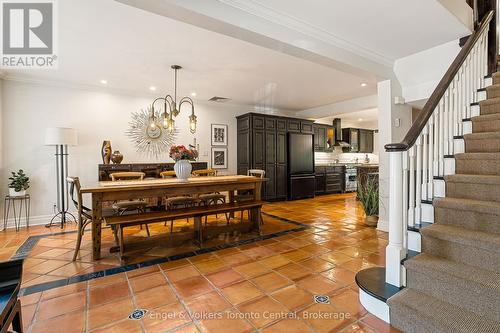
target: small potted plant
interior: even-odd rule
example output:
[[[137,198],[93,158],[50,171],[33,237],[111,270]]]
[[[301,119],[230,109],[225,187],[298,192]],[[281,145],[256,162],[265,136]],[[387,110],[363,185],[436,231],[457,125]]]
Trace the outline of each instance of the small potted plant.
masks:
[[[26,195],[26,191],[29,187],[29,177],[25,174],[23,170],[19,170],[18,172],[11,172],[13,176],[9,177],[10,182],[8,186],[9,186],[9,195],[13,197],[22,196]]]
[[[378,179],[371,177],[367,177],[366,183],[362,186],[360,188],[358,192],[358,197],[363,207],[366,216],[365,219],[365,225],[372,227],[376,227],[378,222],[379,204],[379,190]]]
[[[188,177],[191,175],[192,167],[189,161],[194,161],[198,157],[198,153],[196,149],[189,149],[182,145],[177,146],[172,146],[170,150],[169,156],[175,161],[174,168],[177,178],[182,181],[187,181]]]

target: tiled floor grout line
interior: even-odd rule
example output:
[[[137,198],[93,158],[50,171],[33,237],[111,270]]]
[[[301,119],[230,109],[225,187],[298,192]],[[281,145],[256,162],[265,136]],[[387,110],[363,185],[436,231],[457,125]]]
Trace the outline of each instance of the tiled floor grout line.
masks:
[[[124,269],[128,271],[148,266],[148,263],[165,260],[164,262],[171,261],[170,257],[180,257],[191,252],[182,254],[176,255],[168,257],[152,259],[152,260],[140,263],[127,265],[113,268],[107,270],[73,276],[36,285],[33,285],[23,288],[20,293],[22,295],[28,295],[34,292],[28,292],[34,288],[37,293],[36,287],[42,288],[41,291],[63,286],[79,282],[84,278],[89,277],[85,280],[89,280],[107,275],[106,272]],[[299,224],[303,225],[303,228],[310,228],[305,224],[284,218],[274,217],[273,218],[284,221],[284,222],[294,224]],[[244,244],[254,243],[262,240],[260,236],[244,240]],[[271,233],[263,236],[262,237],[267,237],[265,240],[280,237],[282,232],[275,233]],[[241,245],[239,240],[228,244],[224,244],[226,249],[227,248],[237,247]],[[296,232],[300,232],[304,230],[290,229],[285,231],[284,235]],[[206,248],[211,251],[204,253],[211,253],[221,249],[215,248]],[[125,269],[130,266],[136,266],[135,268]],[[49,287],[43,288],[44,285]],[[59,268],[55,268],[53,272]],[[49,286],[54,285],[52,288]],[[110,275],[116,274],[114,273]]]
[[[231,305],[230,310],[232,310],[242,313],[237,309],[236,305],[232,304],[226,297],[222,292],[222,288],[218,288],[213,282],[208,279],[204,273],[200,271],[198,267],[194,264],[196,263],[190,261],[195,270],[208,281],[209,284],[213,287],[215,292],[221,297],[229,304]],[[242,319],[246,322],[252,327],[254,328],[254,331],[258,329],[249,321],[245,319]],[[240,281],[223,286],[225,287],[242,282]],[[221,269],[220,271],[215,271],[208,274],[219,272],[222,271]],[[209,259],[199,261],[202,262],[211,259]],[[227,309],[222,312],[226,312],[229,310]],[[217,253],[215,256],[218,257]],[[200,296],[202,295],[197,295]]]
[[[139,306],[138,306],[135,293],[130,282],[130,279],[127,273],[127,272],[122,273],[125,275],[125,279],[127,283],[132,300],[133,306],[133,312],[135,309],[139,309]],[[144,333],[148,332],[147,331],[142,320],[138,320],[141,330]],[[157,265],[159,270],[160,269],[159,265]],[[123,319],[126,320],[127,320],[127,318]]]
[[[86,284],[86,300],[84,316],[84,332],[90,332],[89,327],[90,306],[90,285],[87,281]]]
[[[194,328],[203,331],[206,326],[202,326],[198,318],[194,318],[189,310],[188,304],[194,303],[195,309],[200,308],[196,303],[204,301],[208,305],[212,299],[219,302],[225,301],[228,307],[222,311],[236,311],[243,306],[245,313],[249,311],[259,311],[263,306],[249,305],[263,298],[270,297],[261,304],[271,304],[275,302],[282,305],[287,304],[298,313],[313,306],[320,311],[340,312],[351,313],[351,319],[345,321],[340,319],[334,331],[341,333],[351,332],[364,327],[369,330],[373,329],[378,332],[386,327],[367,314],[362,308],[350,307],[358,303],[353,292],[357,291],[350,276],[365,265],[380,264],[384,244],[387,240],[384,235],[361,227],[359,214],[354,213],[344,214],[344,219],[337,216],[325,217],[328,210],[323,214],[313,214],[309,219],[301,214],[294,216],[282,210],[278,211],[272,211],[276,214],[285,215],[290,219],[303,219],[308,222],[315,218],[316,223],[310,221],[308,229],[298,232],[284,233],[278,237],[264,239],[227,248],[217,249],[199,256],[186,258],[177,264],[173,260],[171,264],[161,265],[154,265],[161,273],[179,303],[189,316],[191,321],[169,329],[168,332],[190,328]],[[333,281],[337,286],[327,286],[325,290],[330,297],[336,297],[329,306],[319,307],[313,301],[307,304],[308,298],[303,295],[300,302],[290,303],[285,295],[293,294],[294,289],[280,294],[275,294],[291,286],[305,290],[309,295],[320,294],[323,288],[318,288],[314,283],[315,279],[299,286],[297,282],[311,276],[322,277],[317,281]],[[189,284],[179,289],[181,293],[186,288],[186,295],[195,295],[185,299],[180,296],[172,280],[168,279],[169,270],[175,270],[183,267],[191,267],[205,282],[199,278],[200,286],[206,283],[205,287],[201,289],[202,293],[198,294],[189,291]],[[223,294],[223,288],[239,283],[244,281],[258,290],[261,294],[256,296],[237,305],[233,305]],[[267,270],[263,272],[257,267],[250,266],[240,273],[234,268],[250,263],[255,263],[276,256],[283,256],[289,261],[284,266],[282,259],[278,258],[264,262]],[[311,319],[303,319],[297,315],[300,324],[304,331],[308,328],[313,332],[317,332],[329,326],[319,325]],[[255,325],[246,317],[242,320],[259,332],[277,324],[280,320],[274,320],[257,329],[255,327],[263,324],[257,320]],[[242,276],[239,281],[226,283],[239,278],[234,274],[229,273],[213,276],[217,279],[212,283],[211,276],[229,269],[233,269]],[[89,321],[90,295],[90,282],[87,282],[86,316],[84,320]],[[36,318],[40,308],[45,312],[42,302],[43,291],[34,308],[33,318]],[[108,329],[129,320],[119,318],[115,321],[99,327]],[[235,287],[228,295],[233,297],[231,293],[236,292],[236,301],[241,300],[241,293],[246,289]],[[129,276],[134,278],[133,271],[125,272],[129,293],[131,288]],[[255,280],[271,272],[277,275],[269,275],[272,280],[270,285],[265,279]],[[303,276],[299,267],[303,267],[309,271],[309,276]],[[136,294],[132,291],[132,302],[137,309]],[[145,332],[144,322],[149,326],[149,322],[141,321],[141,330]],[[301,252],[285,254],[292,251],[303,251],[307,253],[308,258]],[[253,248],[269,249],[271,251],[260,250],[249,252]],[[183,278],[183,271],[179,271],[176,276]],[[161,303],[160,299],[156,302],[150,304],[159,309],[155,304]],[[90,329],[86,321],[85,328],[87,333]],[[281,280],[278,276],[284,279],[290,284],[283,286],[285,280]],[[291,264],[295,264],[287,269],[280,269]],[[324,252],[321,248],[316,246],[322,246],[329,251]],[[153,273],[145,270],[143,276]],[[35,322],[29,324],[28,333]],[[209,260],[215,260],[210,263],[201,264]],[[300,245],[293,246],[294,240]],[[204,290],[210,285],[211,291]],[[67,314],[63,314],[52,318],[62,317]],[[172,309],[173,302],[164,305],[172,304],[168,310]],[[276,327],[286,327],[283,323]],[[259,294],[254,290],[251,295]],[[138,271],[137,277],[143,275]],[[294,328],[297,324],[290,322]],[[223,306],[218,306],[213,309],[218,309]],[[332,264],[327,266],[324,262]],[[278,299],[284,300],[282,304]],[[297,306],[294,304],[306,304]],[[217,287],[214,283],[222,286]],[[255,276],[251,275],[260,272]],[[271,306],[270,310],[275,308]]]
[[[171,280],[170,280],[161,266],[159,266],[160,271],[162,275],[163,275],[167,282],[167,283],[175,295],[177,299],[191,319],[191,321],[195,326],[197,329],[201,331],[199,323],[192,315],[184,301],[174,286]],[[188,326],[192,323],[186,323],[168,330],[167,331],[167,332],[177,330],[183,327]]]

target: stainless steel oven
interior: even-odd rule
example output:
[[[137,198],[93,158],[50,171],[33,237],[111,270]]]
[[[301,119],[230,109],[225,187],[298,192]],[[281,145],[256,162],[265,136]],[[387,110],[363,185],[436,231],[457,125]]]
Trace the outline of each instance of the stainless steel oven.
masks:
[[[350,192],[357,191],[357,168],[354,166],[346,166],[345,183],[345,190],[346,192]]]

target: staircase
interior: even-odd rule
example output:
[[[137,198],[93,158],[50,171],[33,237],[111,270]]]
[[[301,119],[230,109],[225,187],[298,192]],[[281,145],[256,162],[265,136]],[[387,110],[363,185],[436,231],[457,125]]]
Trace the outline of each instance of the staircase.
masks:
[[[455,174],[445,176],[446,188],[446,198],[434,199],[434,224],[421,230],[422,240],[422,253],[404,262],[406,270],[406,288],[389,299],[391,325],[405,332],[479,332],[483,333],[500,332],[500,72],[493,73],[493,85],[486,88],[488,98],[480,103],[480,115],[472,118],[472,133],[463,135],[466,152],[455,154]]]

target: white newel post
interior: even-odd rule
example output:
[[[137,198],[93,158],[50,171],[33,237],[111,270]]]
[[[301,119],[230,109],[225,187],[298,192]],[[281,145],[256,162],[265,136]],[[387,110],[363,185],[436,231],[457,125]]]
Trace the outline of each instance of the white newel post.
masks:
[[[390,172],[391,176],[389,190],[389,243],[386,249],[386,282],[395,286],[400,287],[405,284],[405,272],[404,268],[401,264],[401,260],[406,257],[406,250],[404,246],[404,234],[406,231],[406,226],[404,225],[403,202],[403,152],[390,152]]]

